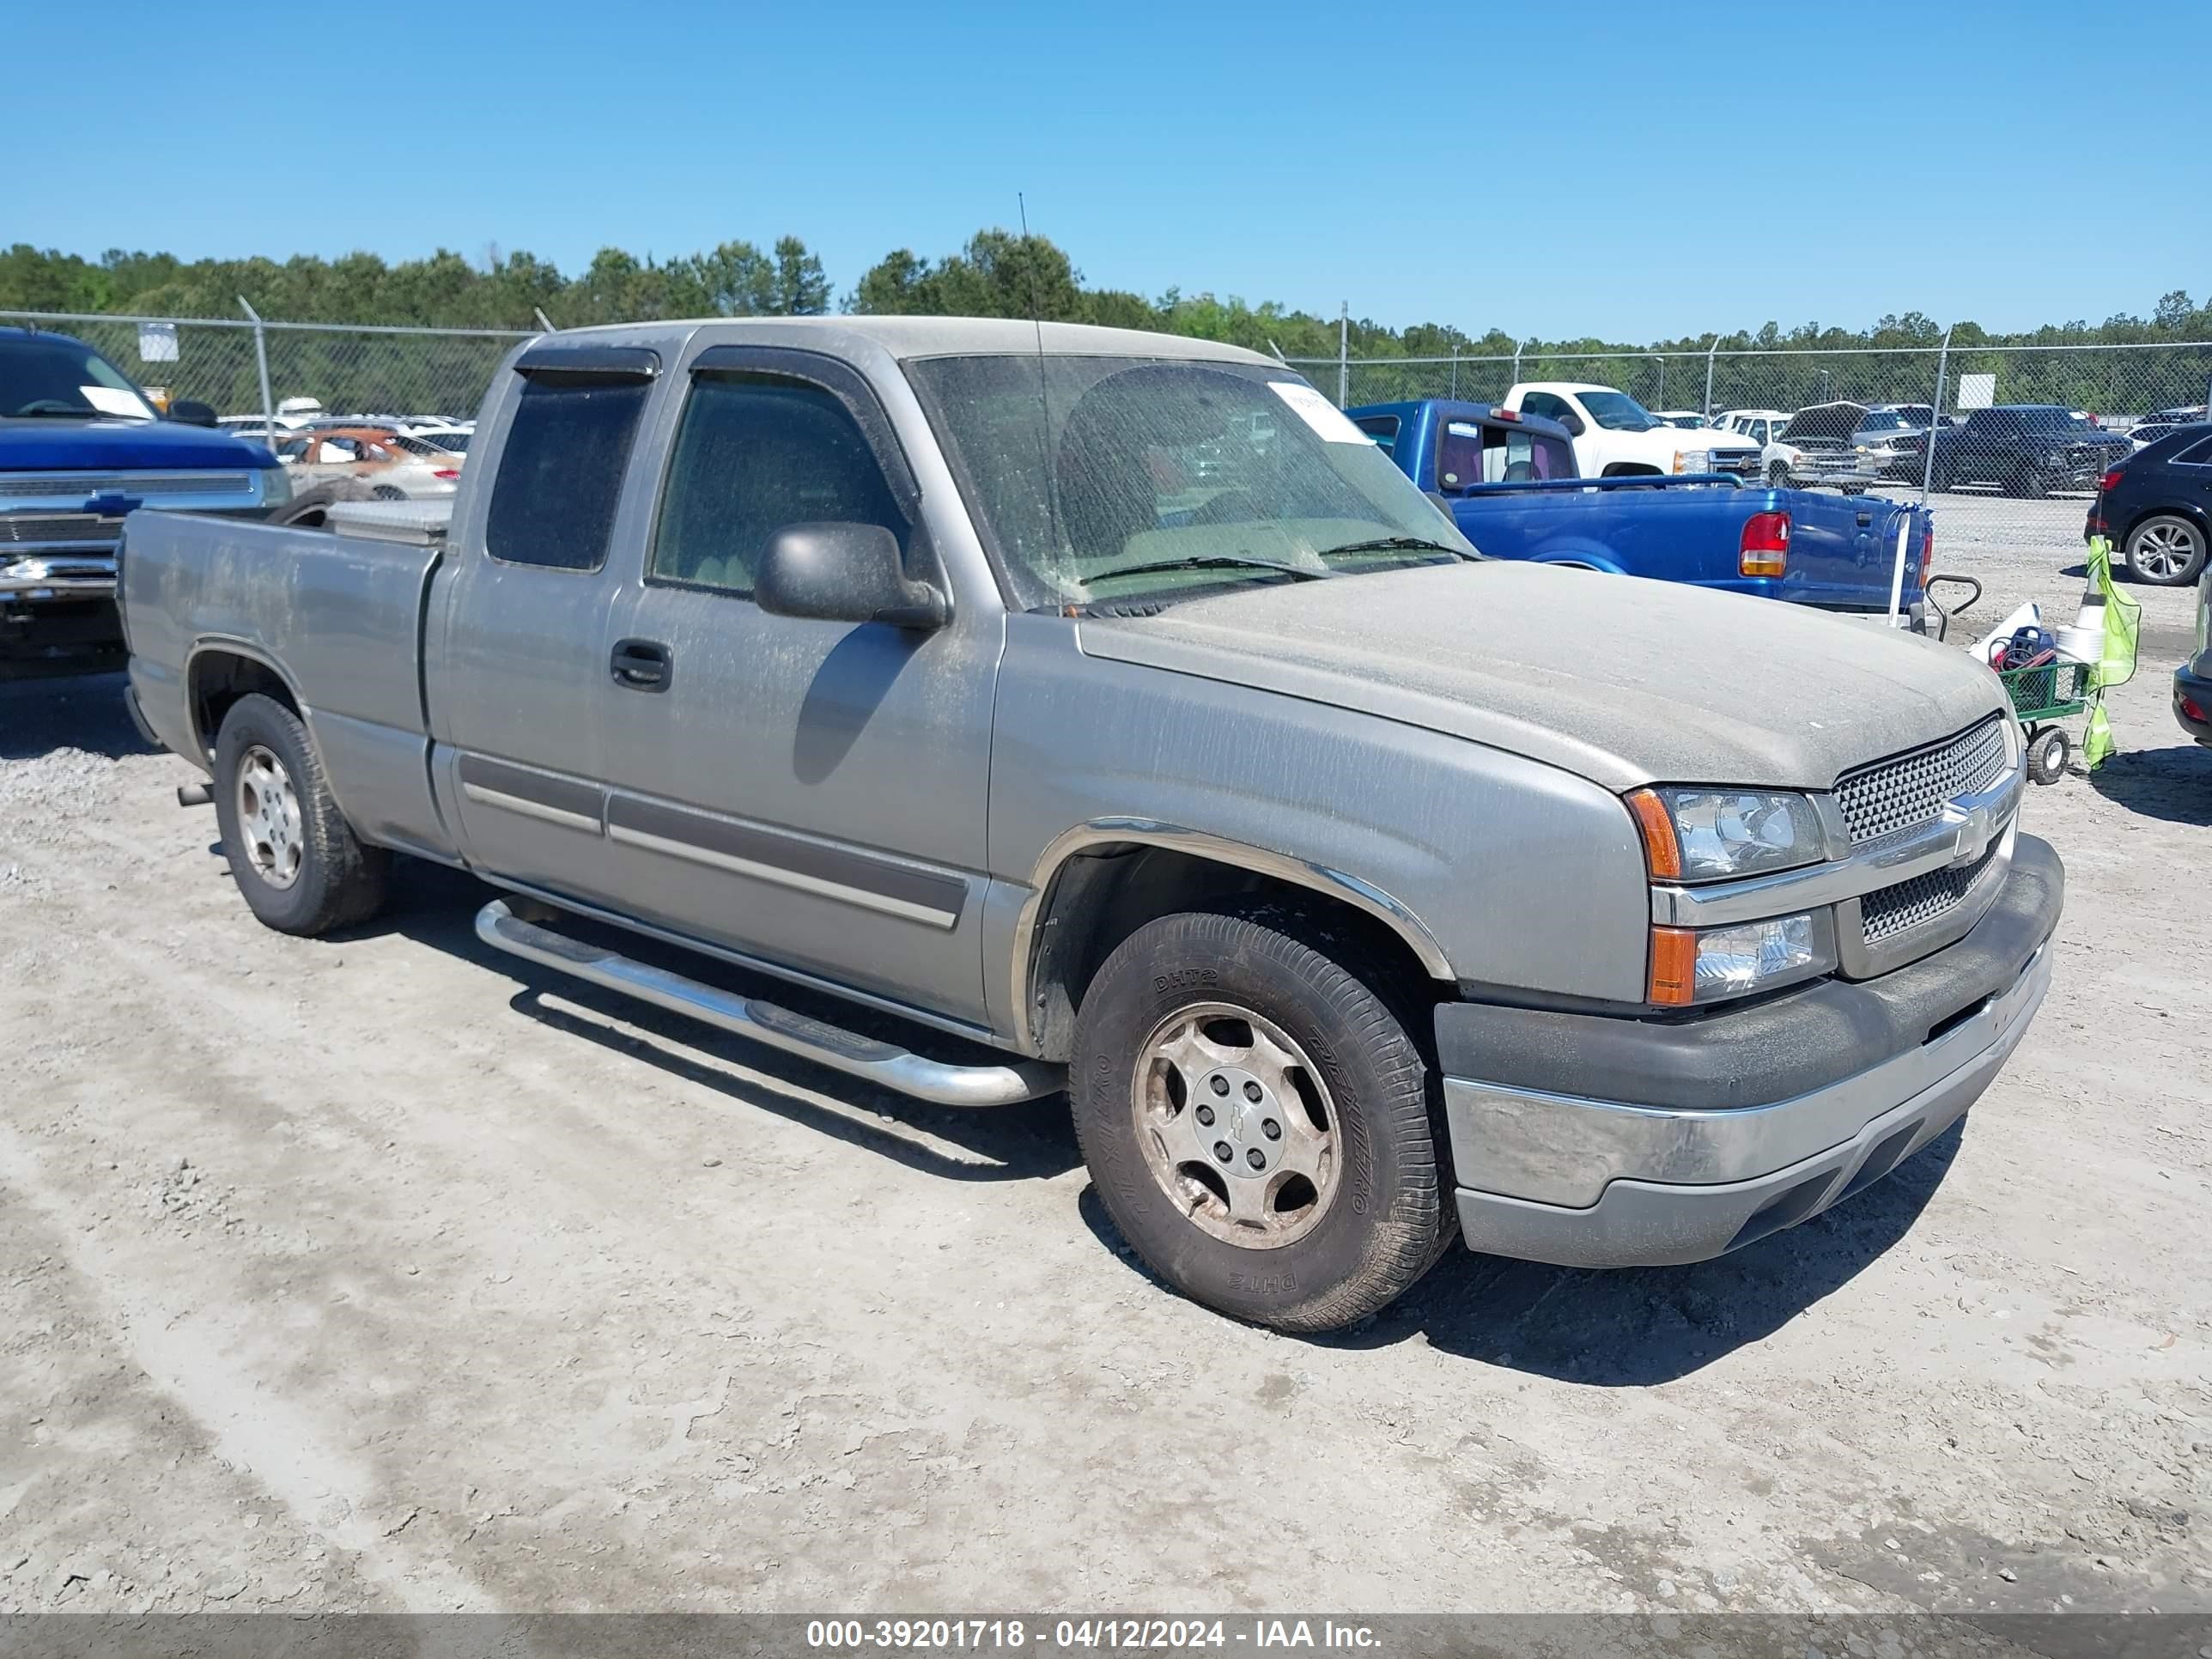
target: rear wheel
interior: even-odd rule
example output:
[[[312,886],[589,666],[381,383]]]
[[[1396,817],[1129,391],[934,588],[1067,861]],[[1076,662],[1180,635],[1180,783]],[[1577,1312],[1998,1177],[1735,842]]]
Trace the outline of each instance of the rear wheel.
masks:
[[[383,903],[390,854],[361,843],[338,809],[301,720],[292,710],[265,695],[240,698],[222,720],[216,744],[215,798],[223,850],[241,895],[259,921],[276,931],[312,937],[368,918]]]
[[[2129,568],[2138,579],[2160,586],[2184,586],[2195,580],[2205,567],[2208,541],[2203,531],[2191,520],[2171,514],[2149,517],[2129,532],[2124,555]]]
[[[1085,994],[1078,1021],[1070,1092],[1079,1142],[1104,1208],[1139,1256],[1166,1281],[1194,1300],[1239,1318],[1293,1332],[1334,1329],[1382,1309],[1420,1279],[1456,1231],[1421,1049],[1387,995],[1386,979],[1334,939],[1327,954],[1274,919],[1184,913],[1147,923],[1112,954]]]

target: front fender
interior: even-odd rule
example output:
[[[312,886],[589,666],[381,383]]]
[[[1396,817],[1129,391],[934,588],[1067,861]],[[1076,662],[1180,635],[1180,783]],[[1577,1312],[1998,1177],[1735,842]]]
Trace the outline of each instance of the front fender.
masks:
[[[1392,926],[1436,978],[1552,996],[1632,1004],[1644,996],[1650,904],[1641,841],[1620,797],[1589,780],[1528,757],[1433,730],[1249,685],[1085,654],[1064,620],[1011,616],[995,714],[988,837],[991,873],[1003,896],[1002,930],[988,929],[994,1024],[1017,1035],[1024,1029],[1027,956],[1016,941],[1067,858],[1101,841],[1153,841],[1336,894]]]

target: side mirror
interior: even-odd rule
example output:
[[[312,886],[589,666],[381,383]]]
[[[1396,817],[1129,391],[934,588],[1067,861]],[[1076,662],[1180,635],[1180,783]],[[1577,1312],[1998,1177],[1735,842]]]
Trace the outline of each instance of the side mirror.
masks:
[[[1581,417],[1571,410],[1565,410],[1557,417],[1571,436],[1577,438],[1584,434],[1587,428]]]
[[[167,418],[173,422],[211,428],[218,426],[216,410],[204,403],[189,400],[172,401],[167,409]]]
[[[931,584],[912,580],[902,573],[897,539],[881,525],[817,520],[787,526],[769,538],[755,575],[755,598],[761,609],[774,615],[853,623],[878,622],[896,628],[933,631],[949,621],[950,609],[945,595]]]

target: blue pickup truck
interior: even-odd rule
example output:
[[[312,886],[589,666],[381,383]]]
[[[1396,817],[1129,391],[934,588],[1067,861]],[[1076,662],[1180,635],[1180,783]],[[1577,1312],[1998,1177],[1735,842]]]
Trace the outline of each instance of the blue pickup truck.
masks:
[[[1887,612],[1899,532],[1905,537],[1907,563],[1900,605],[1918,629],[1926,617],[1923,587],[1932,551],[1932,522],[1925,511],[1907,503],[1783,489],[1748,488],[1725,476],[1577,477],[1569,431],[1557,422],[1484,404],[1434,399],[1352,407],[1346,414],[1453,518],[1460,530],[1486,555],[1692,583],[1843,611]]]
[[[89,346],[66,335],[0,327],[0,664],[112,653],[123,641],[114,596],[124,514],[142,506],[262,517],[289,499],[285,471],[269,451],[215,429],[216,413],[201,404],[176,404],[166,418],[150,404],[130,376]]]

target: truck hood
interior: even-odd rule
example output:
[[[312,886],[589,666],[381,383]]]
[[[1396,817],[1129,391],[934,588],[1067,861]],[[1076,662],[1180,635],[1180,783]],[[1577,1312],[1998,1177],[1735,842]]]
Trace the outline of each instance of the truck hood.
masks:
[[[1845,442],[1852,437],[1869,410],[1868,406],[1844,399],[1801,409],[1779,436],[1782,441],[1798,444],[1812,441]]]
[[[1619,792],[1659,781],[1821,789],[1860,764],[1949,735],[2004,705],[1996,678],[1961,652],[1906,634],[1781,602],[1672,584],[1513,562],[1487,561],[1249,588],[1175,605],[1155,617],[1087,618],[1079,623],[1079,647],[1090,656],[1273,691],[1435,730],[1559,766]]]
[[[278,463],[267,450],[220,431],[174,422],[122,419],[0,419],[0,471],[230,469],[235,471],[274,468]]]

